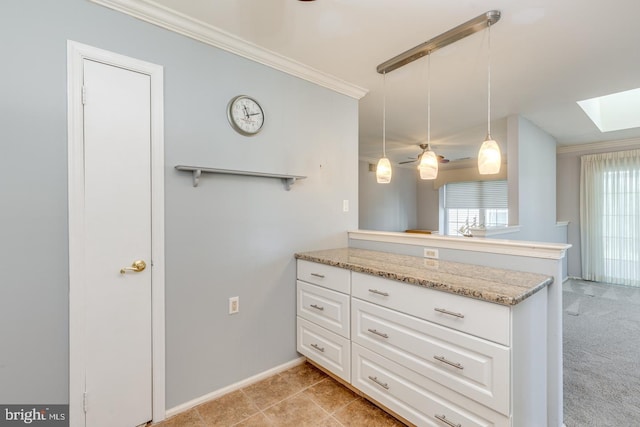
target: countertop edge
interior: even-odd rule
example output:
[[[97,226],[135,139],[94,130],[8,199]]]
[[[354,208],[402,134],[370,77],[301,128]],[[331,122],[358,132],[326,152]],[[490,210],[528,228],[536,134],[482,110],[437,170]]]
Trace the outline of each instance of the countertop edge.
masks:
[[[515,306],[554,282],[553,276],[549,276],[537,285],[529,288],[524,292],[516,296],[503,295],[496,293],[489,293],[492,295],[479,295],[462,286],[454,286],[442,283],[437,283],[410,275],[362,266],[353,263],[337,261],[307,253],[294,253],[295,259],[303,260],[341,268],[356,272],[397,281],[408,284],[416,285],[440,291],[459,295],[479,300],[506,306]]]

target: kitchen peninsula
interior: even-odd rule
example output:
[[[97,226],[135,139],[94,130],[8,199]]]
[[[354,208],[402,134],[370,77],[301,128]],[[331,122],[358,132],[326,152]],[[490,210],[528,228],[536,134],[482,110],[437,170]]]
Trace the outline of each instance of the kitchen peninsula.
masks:
[[[554,275],[462,263],[352,247],[309,252],[297,253],[297,315],[298,351],[318,365],[401,418],[416,425],[527,426],[547,425],[549,401],[548,392],[548,287],[554,283]]]

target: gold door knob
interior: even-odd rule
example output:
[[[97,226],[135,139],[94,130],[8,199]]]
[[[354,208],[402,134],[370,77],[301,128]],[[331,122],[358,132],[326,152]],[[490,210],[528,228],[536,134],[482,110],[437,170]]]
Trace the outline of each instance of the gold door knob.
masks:
[[[139,272],[143,271],[146,267],[146,263],[142,260],[137,260],[132,263],[131,267],[126,267],[121,269],[119,273],[124,274],[128,271]]]

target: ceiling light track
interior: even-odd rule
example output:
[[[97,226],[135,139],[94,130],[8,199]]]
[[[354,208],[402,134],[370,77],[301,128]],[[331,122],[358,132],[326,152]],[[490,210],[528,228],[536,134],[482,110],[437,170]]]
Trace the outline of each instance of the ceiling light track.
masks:
[[[501,16],[500,11],[495,10],[491,10],[435,37],[384,62],[377,66],[377,72],[383,74],[394,70],[423,57],[439,49],[484,29],[489,25],[493,25],[499,21]]]

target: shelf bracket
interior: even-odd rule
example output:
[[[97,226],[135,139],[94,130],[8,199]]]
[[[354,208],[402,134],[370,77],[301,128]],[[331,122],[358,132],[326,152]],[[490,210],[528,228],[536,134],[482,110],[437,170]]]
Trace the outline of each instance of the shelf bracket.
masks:
[[[200,178],[202,173],[202,170],[200,169],[195,169],[192,171],[193,175],[193,187],[197,187],[199,183]]]
[[[286,191],[290,191],[292,185],[295,184],[296,180],[296,178],[295,177],[291,177],[289,178],[282,178],[283,183],[285,187]]]

